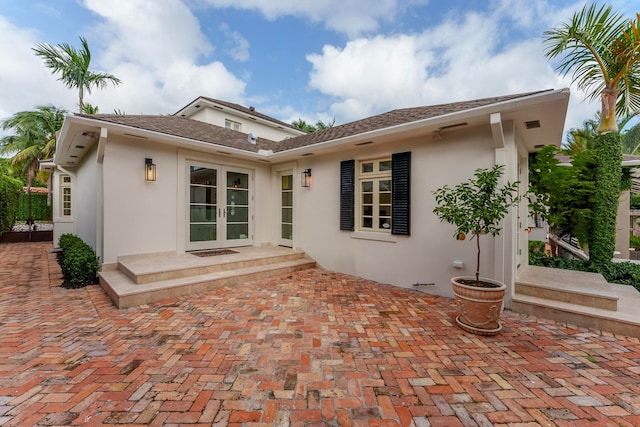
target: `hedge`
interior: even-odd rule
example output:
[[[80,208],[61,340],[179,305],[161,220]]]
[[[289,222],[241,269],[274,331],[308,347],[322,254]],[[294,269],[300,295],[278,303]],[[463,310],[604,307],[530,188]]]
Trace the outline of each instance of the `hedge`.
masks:
[[[48,194],[42,193],[31,193],[31,219],[38,221],[51,221],[52,217],[52,207],[47,204],[48,200]],[[29,217],[29,193],[21,193],[19,204],[19,209],[17,217],[17,221],[26,221]]]
[[[92,248],[80,238],[71,234],[62,234],[59,240],[59,247],[62,249],[61,266],[66,287],[76,288],[97,283],[97,274],[99,267],[99,259]]]
[[[15,223],[18,212],[19,204],[19,197],[22,191],[22,183],[18,180],[4,175],[0,175],[0,235],[4,232],[10,231]]]

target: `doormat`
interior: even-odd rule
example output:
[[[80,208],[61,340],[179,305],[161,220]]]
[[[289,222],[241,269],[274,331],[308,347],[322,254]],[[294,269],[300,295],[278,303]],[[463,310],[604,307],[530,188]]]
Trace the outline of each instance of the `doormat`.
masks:
[[[226,249],[220,249],[216,250],[211,250],[195,252],[191,252],[191,254],[201,257],[206,257],[222,255],[233,254],[238,253],[237,251]]]

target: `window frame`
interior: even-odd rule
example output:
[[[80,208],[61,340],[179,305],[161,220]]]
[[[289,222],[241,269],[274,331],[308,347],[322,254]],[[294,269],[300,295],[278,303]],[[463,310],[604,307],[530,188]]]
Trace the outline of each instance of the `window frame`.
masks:
[[[240,122],[225,118],[225,128],[228,129],[238,131],[242,131],[242,123]]]
[[[59,213],[60,217],[65,218],[71,218],[73,215],[73,207],[72,184],[72,180],[70,175],[62,174],[64,175],[60,175],[59,186],[60,191],[59,208]],[[64,200],[66,195],[68,195],[68,200]]]
[[[356,185],[355,192],[355,211],[356,222],[355,231],[359,232],[391,234],[392,226],[392,160],[391,156],[385,156],[383,157],[357,160],[357,164],[355,181]],[[365,215],[364,210],[365,206],[364,199],[365,194],[372,194],[371,215]],[[363,191],[363,183],[372,181],[372,188],[370,193]],[[381,192],[380,183],[384,181],[389,181],[387,190]],[[388,218],[388,228],[379,225],[381,218]],[[381,203],[381,194],[388,194],[388,203]],[[380,215],[380,206],[387,206],[387,215]],[[371,218],[371,227],[365,227],[364,222],[365,218]],[[364,166],[371,163],[374,165],[371,171],[364,171]],[[388,163],[387,170],[381,170],[381,164]]]

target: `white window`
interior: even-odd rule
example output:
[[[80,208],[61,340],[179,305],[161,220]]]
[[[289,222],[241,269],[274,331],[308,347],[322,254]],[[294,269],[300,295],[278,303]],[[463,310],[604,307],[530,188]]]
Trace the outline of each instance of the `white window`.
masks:
[[[391,229],[391,223],[392,189],[391,182],[392,162],[390,158],[361,161],[358,164],[357,179],[357,229],[363,231],[368,231],[385,232],[390,233]]]
[[[237,131],[241,131],[241,123],[227,119],[225,119],[225,127],[228,129],[236,130]]]
[[[71,217],[72,213],[71,183],[71,177],[68,175],[60,175],[60,217]]]

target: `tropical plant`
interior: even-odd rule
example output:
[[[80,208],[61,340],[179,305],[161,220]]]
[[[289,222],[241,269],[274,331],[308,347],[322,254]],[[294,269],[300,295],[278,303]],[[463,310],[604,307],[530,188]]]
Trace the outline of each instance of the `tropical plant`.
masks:
[[[519,198],[517,194],[518,182],[508,182],[499,188],[499,181],[503,173],[504,165],[495,165],[490,169],[478,168],[474,173],[475,177],[452,188],[446,185],[434,191],[437,206],[433,211],[440,219],[456,226],[454,237],[459,240],[463,240],[468,233],[472,233],[471,239],[476,238],[477,253],[475,278],[478,285],[480,281],[480,236],[485,233],[496,237],[501,231],[500,221],[509,213],[509,208],[517,204]]]
[[[94,114],[98,114],[99,108],[100,107],[87,103],[86,102],[83,106],[82,112],[85,114],[94,115]]]
[[[26,187],[31,187],[38,170],[39,163],[41,159],[54,157],[56,145],[56,132],[60,130],[67,111],[52,105],[37,106],[35,110],[19,112],[1,122],[3,130],[12,130],[13,134],[0,138],[0,155],[12,155],[10,162],[13,172],[26,176]],[[39,178],[42,182],[46,181],[46,177],[42,174]]]
[[[594,116],[596,117],[583,121],[582,128],[572,128],[568,131],[567,138],[567,142],[564,147],[563,152],[569,155],[575,155],[585,150],[595,148],[595,141],[598,134],[597,130],[599,123],[599,115]]]
[[[54,46],[48,43],[38,43],[33,50],[36,55],[44,59],[46,67],[50,69],[53,74],[60,74],[59,80],[63,82],[68,89],[78,89],[78,101],[79,112],[84,112],[84,91],[90,94],[93,87],[103,89],[110,82],[115,86],[121,83],[121,80],[111,74],[98,72],[94,72],[89,70],[91,59],[91,55],[88,43],[85,38],[81,37],[80,38],[82,48],[78,50],[66,42]]]
[[[592,99],[601,97],[601,111],[595,148],[597,160],[596,177],[598,184],[595,192],[591,235],[589,245],[591,262],[603,265],[612,258],[615,247],[615,225],[622,172],[621,162],[622,158],[621,141],[616,120],[616,115],[640,110],[640,18],[640,14],[633,20],[627,20],[619,13],[613,12],[611,6],[590,4],[574,14],[570,22],[545,32],[545,54],[550,59],[562,57],[557,68],[564,76],[572,72],[572,80]]]
[[[328,129],[334,126],[335,122],[335,117],[331,123],[325,123],[321,120],[318,120],[315,125],[308,123],[304,120],[300,118],[297,120],[295,120],[291,123],[294,128],[301,130],[305,132],[310,133],[322,130]]]

